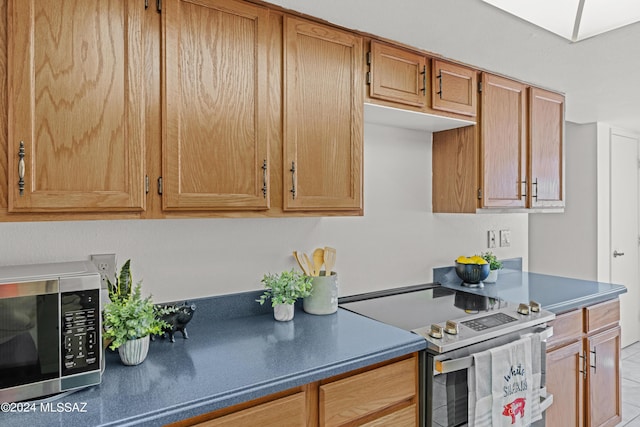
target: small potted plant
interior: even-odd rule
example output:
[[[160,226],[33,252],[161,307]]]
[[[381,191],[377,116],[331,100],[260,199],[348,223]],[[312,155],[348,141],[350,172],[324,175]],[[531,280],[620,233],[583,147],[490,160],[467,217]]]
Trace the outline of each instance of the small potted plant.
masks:
[[[311,294],[312,284],[312,278],[292,270],[276,274],[265,274],[261,282],[267,289],[260,298],[256,301],[263,305],[267,299],[271,299],[271,304],[274,310],[274,318],[279,321],[288,321],[293,319],[294,315],[294,304],[297,299],[306,297]]]
[[[498,270],[502,269],[503,266],[501,261],[491,252],[485,252],[480,255],[483,259],[489,263],[490,272],[488,277],[483,281],[486,283],[496,283],[498,275]]]
[[[109,349],[118,350],[122,362],[126,365],[137,365],[144,361],[148,352],[150,334],[159,334],[167,324],[158,317],[163,313],[153,303],[150,296],[142,299],[141,292],[141,281],[133,287],[130,271],[130,259],[121,268],[120,275],[116,277],[114,285],[108,281],[110,303],[105,306],[103,312],[103,320],[104,338],[110,341]]]

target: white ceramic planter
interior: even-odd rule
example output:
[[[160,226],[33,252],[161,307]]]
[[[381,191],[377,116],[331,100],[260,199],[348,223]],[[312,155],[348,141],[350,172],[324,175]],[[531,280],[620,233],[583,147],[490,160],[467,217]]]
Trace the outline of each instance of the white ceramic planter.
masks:
[[[127,341],[118,348],[119,355],[123,364],[131,366],[137,365],[143,362],[148,354],[149,344],[149,336],[141,338]]]
[[[500,270],[490,270],[488,277],[482,282],[487,283],[496,283],[497,281],[498,275],[498,271]]]
[[[289,321],[293,319],[294,315],[294,304],[279,304],[274,307],[274,316],[275,320],[280,321]]]

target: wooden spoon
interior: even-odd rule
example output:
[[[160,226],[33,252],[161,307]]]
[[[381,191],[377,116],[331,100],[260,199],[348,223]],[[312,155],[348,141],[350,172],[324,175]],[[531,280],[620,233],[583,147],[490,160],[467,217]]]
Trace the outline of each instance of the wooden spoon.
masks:
[[[303,272],[305,276],[310,276],[310,273],[307,268],[301,260],[298,255],[297,251],[293,251],[293,255],[299,266]]]
[[[310,259],[306,253],[303,253],[307,266],[309,270],[310,276],[317,276],[317,275],[314,269],[314,266]]]
[[[326,276],[330,276],[332,272],[332,270],[335,264],[336,256],[336,249],[331,247],[325,247],[324,250],[324,261],[325,267],[326,273],[325,271]]]
[[[313,257],[315,276],[319,276],[322,266],[324,263],[324,249],[320,248],[316,248],[313,253]]]

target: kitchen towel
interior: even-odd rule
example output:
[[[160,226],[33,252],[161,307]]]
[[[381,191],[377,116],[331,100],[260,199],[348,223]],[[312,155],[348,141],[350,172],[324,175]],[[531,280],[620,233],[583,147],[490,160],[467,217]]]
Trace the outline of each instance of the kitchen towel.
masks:
[[[542,365],[541,338],[539,334],[535,333],[530,335],[531,342],[532,378],[533,378],[531,390],[532,394],[532,398],[530,407],[531,411],[531,422],[539,421],[542,417],[542,412],[540,402],[541,375]]]
[[[492,422],[492,426],[508,426],[515,427],[528,426],[532,423],[531,411],[533,381],[531,336],[527,336],[506,345],[489,350],[491,355]]]
[[[491,359],[491,354],[489,350],[473,354],[473,366],[468,369],[468,425],[476,427],[492,427],[492,403],[493,399],[492,392]]]

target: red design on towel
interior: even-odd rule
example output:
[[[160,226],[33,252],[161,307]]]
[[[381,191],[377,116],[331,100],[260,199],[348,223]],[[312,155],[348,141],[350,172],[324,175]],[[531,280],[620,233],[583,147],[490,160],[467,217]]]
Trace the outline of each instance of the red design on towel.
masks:
[[[524,417],[524,411],[526,400],[525,398],[517,398],[512,402],[504,406],[503,415],[507,416],[511,416],[512,420],[511,424],[514,424],[516,420],[516,415],[520,414],[520,418]]]

